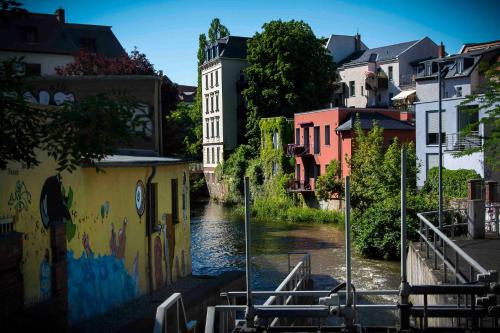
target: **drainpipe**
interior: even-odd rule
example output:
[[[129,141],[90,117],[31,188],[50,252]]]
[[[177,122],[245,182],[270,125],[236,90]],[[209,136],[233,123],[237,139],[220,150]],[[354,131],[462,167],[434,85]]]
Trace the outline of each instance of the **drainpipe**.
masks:
[[[156,166],[152,165],[152,171],[151,175],[147,179],[146,189],[147,195],[146,194],[147,206],[148,210],[147,211],[146,228],[148,244],[148,270],[149,274],[148,275],[149,290],[150,294],[153,290],[152,263],[151,242],[152,244],[151,235],[153,231],[154,219],[155,215],[153,211],[153,203],[151,199],[152,195],[152,187],[151,183],[156,174]]]

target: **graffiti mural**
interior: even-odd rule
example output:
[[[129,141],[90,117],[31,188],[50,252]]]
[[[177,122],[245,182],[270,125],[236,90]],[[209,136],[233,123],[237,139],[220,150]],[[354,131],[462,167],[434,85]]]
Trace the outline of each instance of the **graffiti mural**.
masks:
[[[155,278],[155,284],[157,288],[162,285],[163,285],[163,276],[162,261],[163,257],[162,252],[162,244],[161,239],[159,235],[158,234],[155,238],[154,245],[154,256]]]
[[[18,180],[17,179],[14,192],[10,194],[8,204],[10,208],[15,210],[17,214],[21,211],[28,211],[29,206],[31,203],[31,193],[27,189],[24,181]]]
[[[44,257],[40,265],[40,299],[43,300],[49,299],[51,296],[51,272],[50,259],[49,250],[47,249],[46,248]]]
[[[117,236],[116,232],[115,234],[114,224],[112,224],[112,227],[110,241],[110,246],[111,254],[115,256],[119,259],[124,258],[125,253],[126,237],[126,227],[128,223],[128,222],[127,218],[124,218],[122,226],[119,231]]]
[[[71,216],[67,204],[67,200],[68,198],[63,195],[61,179],[59,175],[48,177],[43,185],[40,197],[40,213],[42,222],[45,228],[48,228],[51,222],[56,222],[66,220],[71,220]]]
[[[110,206],[109,201],[106,201],[101,205],[100,212],[101,219],[107,218],[109,213]]]
[[[28,91],[23,94],[24,99],[28,102],[36,104],[49,105],[54,105],[58,106],[62,105],[66,103],[72,103],[76,100],[73,93],[67,93],[60,91],[55,92],[52,97],[49,92],[45,90],[41,90],[38,94],[38,99],[32,93]]]

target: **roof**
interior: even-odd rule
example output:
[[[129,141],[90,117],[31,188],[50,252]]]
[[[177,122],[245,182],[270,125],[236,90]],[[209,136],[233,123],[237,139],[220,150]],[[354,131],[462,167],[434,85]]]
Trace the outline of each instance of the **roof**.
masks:
[[[42,53],[67,54],[74,54],[82,48],[82,39],[95,39],[96,52],[108,57],[116,57],[125,53],[123,48],[109,26],[63,23],[59,22],[54,14],[27,13],[22,15],[16,15],[8,12],[0,21],[0,50]],[[29,33],[36,41],[31,41],[26,37]]]
[[[194,102],[194,101],[196,94],[197,87],[195,86],[181,85],[177,85],[177,89],[179,94],[179,99],[184,102],[190,103]]]
[[[226,44],[223,50],[220,55],[220,57],[231,58],[245,59],[247,55],[247,42],[250,38],[246,37],[232,36],[227,37],[223,38],[219,42],[226,42],[223,44]]]
[[[395,59],[402,53],[407,49],[419,41],[416,40],[415,41],[411,41],[369,49],[362,51],[357,51],[343,61],[341,65],[348,66],[355,65],[369,62],[370,61],[375,61],[379,62],[384,61]]]
[[[354,111],[349,114],[344,122],[336,128],[336,131],[342,132],[343,131],[349,131],[353,129],[356,120],[359,116],[360,125],[363,130],[370,130],[373,126],[373,121],[376,121],[378,126],[386,130],[415,130],[415,127],[403,121],[397,120],[385,115],[378,112],[358,112]]]
[[[469,43],[463,44],[458,53],[462,53],[471,52],[467,50],[470,48],[473,52],[475,50],[482,49],[495,46],[500,45],[500,40],[495,40],[491,41],[483,42]]]
[[[84,167],[93,167],[95,166],[103,168],[104,167],[129,167],[148,166],[169,165],[182,164],[186,164],[190,162],[189,160],[178,158],[169,157],[153,156],[142,156],[120,155],[109,155],[99,161],[94,161],[94,165],[87,165]]]

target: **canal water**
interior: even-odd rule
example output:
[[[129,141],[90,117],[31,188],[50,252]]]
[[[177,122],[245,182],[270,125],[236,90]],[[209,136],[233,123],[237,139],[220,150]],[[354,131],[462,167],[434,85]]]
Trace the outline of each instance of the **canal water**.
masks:
[[[331,289],[339,283],[345,281],[345,273],[344,230],[334,225],[311,223],[291,223],[275,221],[270,216],[268,221],[252,221],[251,227],[252,239],[252,284],[255,290],[274,290],[288,273],[287,251],[308,251],[311,255],[311,259],[314,289],[321,290]],[[244,221],[231,213],[231,208],[212,202],[192,207],[191,226],[191,249],[193,275],[217,275],[226,271],[245,269],[245,242]],[[357,289],[399,289],[399,262],[371,260],[354,256],[352,260],[352,281]],[[364,325],[393,325],[395,318],[392,312],[361,314]],[[398,299],[393,296],[381,296],[363,300],[358,303],[394,303]],[[299,259],[301,255],[296,255],[292,265]]]

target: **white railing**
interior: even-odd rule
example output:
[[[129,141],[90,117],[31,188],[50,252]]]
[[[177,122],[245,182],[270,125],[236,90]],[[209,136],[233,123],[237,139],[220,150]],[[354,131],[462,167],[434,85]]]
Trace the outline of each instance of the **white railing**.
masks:
[[[186,315],[181,293],[174,293],[165,301],[157,307],[155,322],[153,333],[196,333],[196,326],[197,322],[195,320],[187,322]]]

